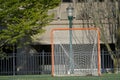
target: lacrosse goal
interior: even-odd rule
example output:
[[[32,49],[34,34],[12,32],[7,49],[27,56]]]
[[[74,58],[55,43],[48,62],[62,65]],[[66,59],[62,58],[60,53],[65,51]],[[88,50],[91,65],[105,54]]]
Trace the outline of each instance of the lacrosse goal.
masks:
[[[51,31],[51,41],[52,59],[52,76],[89,76],[87,75],[99,76],[101,73],[100,68],[101,70],[100,53],[100,33],[98,28],[56,28]]]

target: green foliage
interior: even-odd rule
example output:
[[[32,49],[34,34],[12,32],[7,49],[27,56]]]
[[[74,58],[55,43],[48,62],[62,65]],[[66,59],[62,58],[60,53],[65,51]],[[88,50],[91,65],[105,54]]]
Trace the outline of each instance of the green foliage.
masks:
[[[0,47],[6,44],[15,44],[20,45],[20,40],[25,38],[27,43],[31,41],[31,36],[35,35],[36,34],[44,32],[43,27],[47,25],[48,25],[48,24],[52,19],[53,15],[49,15],[47,14],[48,10],[53,8],[57,6],[59,4],[60,0],[0,0],[0,30],[1,28],[0,33]]]

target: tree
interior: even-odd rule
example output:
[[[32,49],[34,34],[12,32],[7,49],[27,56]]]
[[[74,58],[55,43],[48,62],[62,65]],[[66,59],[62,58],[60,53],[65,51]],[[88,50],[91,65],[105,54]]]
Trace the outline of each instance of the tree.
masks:
[[[93,24],[94,26],[99,28],[101,32],[101,41],[104,42],[105,45],[110,55],[112,60],[113,60],[114,70],[115,74],[117,72],[116,68],[117,69],[119,65],[118,65],[120,62],[120,57],[117,56],[120,55],[117,51],[120,50],[120,1],[118,0],[85,0],[83,3],[85,4],[77,7],[78,9],[79,15],[81,19],[85,19],[89,23],[89,21],[93,22]],[[115,50],[116,52],[113,51],[109,44],[109,42],[111,42],[115,44]],[[105,22],[107,21],[109,28],[106,28],[106,25],[105,27],[104,22]],[[89,27],[90,24],[88,24]],[[108,38],[109,36],[110,40]],[[111,35],[108,35],[109,34]]]
[[[32,40],[31,36],[35,35],[39,33],[43,33],[45,30],[42,28],[49,24],[52,20],[53,15],[49,15],[47,14],[48,10],[55,8],[59,4],[60,0],[0,0],[0,47],[1,51],[4,45],[12,44],[10,45],[17,44],[19,46],[28,44],[33,41]],[[24,41],[24,43],[21,43],[21,41]]]

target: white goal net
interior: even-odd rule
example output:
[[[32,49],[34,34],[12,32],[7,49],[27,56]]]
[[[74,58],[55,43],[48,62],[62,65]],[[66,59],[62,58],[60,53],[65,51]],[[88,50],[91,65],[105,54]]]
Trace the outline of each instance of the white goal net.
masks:
[[[52,51],[52,75],[55,76],[86,76],[91,75],[96,76],[100,75],[100,42],[99,29],[95,28],[62,28],[60,29],[53,29],[51,33],[51,37]]]

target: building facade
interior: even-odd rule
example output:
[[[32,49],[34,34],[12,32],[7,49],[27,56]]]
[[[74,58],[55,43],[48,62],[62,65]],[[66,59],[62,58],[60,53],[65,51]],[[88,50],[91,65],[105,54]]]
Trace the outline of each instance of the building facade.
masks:
[[[87,28],[100,26],[102,27],[99,27],[104,29],[103,33],[106,37],[107,42],[112,46],[112,44],[113,46],[116,40],[116,35],[115,33],[117,29],[118,25],[117,16],[118,18],[117,12],[116,12],[118,9],[118,2],[115,2],[111,0],[109,0],[109,2],[106,1],[108,0],[88,0],[90,1],[84,0],[61,0],[61,4],[56,8],[51,10],[49,10],[48,14],[54,14],[54,16],[53,20],[50,24],[49,26],[45,27],[46,32],[40,36],[35,36],[36,38],[34,42],[35,42],[35,45],[39,44],[45,46],[45,45],[50,47],[51,42],[50,41],[51,37],[50,39],[50,33],[52,29],[57,28],[67,28],[69,27],[69,23],[68,16],[66,10],[66,9],[70,4],[72,5],[74,9],[74,15],[73,13],[74,20],[73,18],[73,23],[72,27],[75,28]],[[101,45],[104,45],[104,43],[101,39]]]

